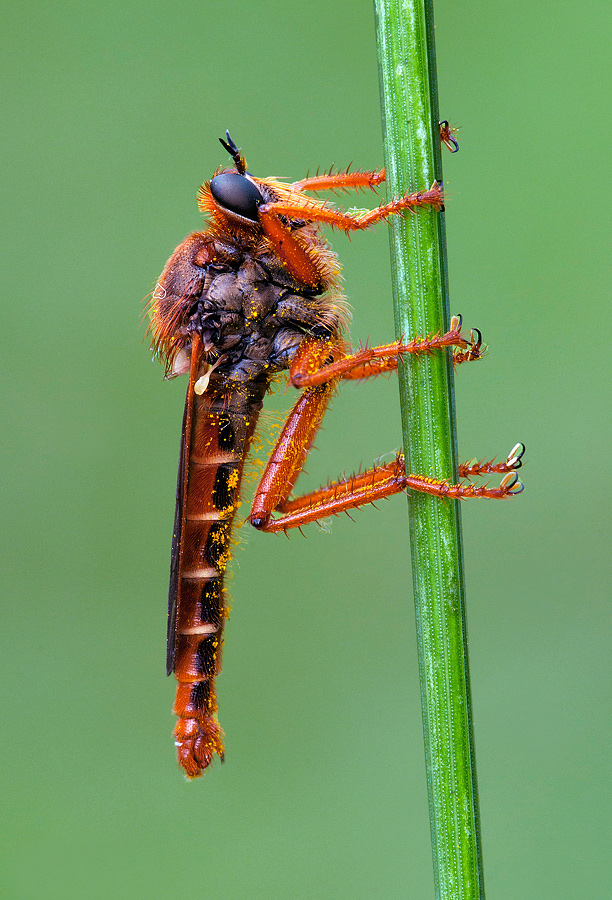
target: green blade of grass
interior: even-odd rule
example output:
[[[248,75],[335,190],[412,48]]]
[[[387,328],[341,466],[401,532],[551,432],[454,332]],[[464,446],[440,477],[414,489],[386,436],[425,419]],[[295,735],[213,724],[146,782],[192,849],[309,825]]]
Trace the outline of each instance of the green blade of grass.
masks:
[[[441,900],[483,900],[484,892],[469,677],[460,514],[457,502],[409,492],[410,533],[426,761],[436,895]],[[388,196],[430,187],[434,180],[442,181],[432,3],[428,0],[375,0],[376,22]],[[393,220],[390,232],[396,334],[399,339],[448,330],[449,320],[444,215],[428,209]],[[399,366],[401,409],[407,472],[456,480],[457,464],[453,369],[450,351],[426,357],[408,359]]]

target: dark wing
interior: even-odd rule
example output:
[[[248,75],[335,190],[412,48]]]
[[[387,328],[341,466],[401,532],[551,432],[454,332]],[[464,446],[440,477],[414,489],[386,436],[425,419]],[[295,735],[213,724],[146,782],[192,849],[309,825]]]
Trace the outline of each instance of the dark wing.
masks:
[[[186,430],[190,428],[191,414],[191,407],[193,395],[190,382],[188,387],[182,426],[179,464],[177,481],[175,514],[172,541],[170,575],[168,599],[167,646],[166,672],[169,676],[175,670],[176,656],[176,627],[178,603],[180,554],[184,507],[184,503],[186,496],[186,481],[188,470],[188,460],[190,440]]]

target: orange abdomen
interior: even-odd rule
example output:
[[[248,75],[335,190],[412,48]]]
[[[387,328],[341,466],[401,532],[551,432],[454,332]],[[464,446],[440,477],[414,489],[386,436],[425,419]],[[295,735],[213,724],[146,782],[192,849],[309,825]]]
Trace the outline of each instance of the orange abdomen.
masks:
[[[220,672],[224,622],[227,616],[224,600],[223,575],[229,559],[231,532],[246,453],[254,431],[267,383],[228,388],[221,379],[215,379],[203,395],[193,394],[188,462],[183,503],[182,535],[179,556],[175,672],[178,683],[174,712],[179,718],[174,733],[179,763],[190,778],[197,777],[210,763],[215,753],[223,759],[222,732],[218,722],[215,677]]]

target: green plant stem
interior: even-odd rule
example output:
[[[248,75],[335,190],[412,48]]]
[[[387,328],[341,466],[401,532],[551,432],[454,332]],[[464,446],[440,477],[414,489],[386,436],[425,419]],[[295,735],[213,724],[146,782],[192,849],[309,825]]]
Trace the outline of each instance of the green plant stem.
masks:
[[[460,513],[458,504],[415,492],[409,494],[410,533],[425,747],[436,895],[439,900],[482,900],[484,893],[469,678]],[[442,181],[432,4],[431,0],[375,0],[376,22],[388,196],[430,187],[434,180]],[[428,209],[394,219],[390,231],[396,334],[399,339],[448,330],[449,320],[444,215]],[[408,359],[399,369],[402,422],[407,471],[456,480],[457,464],[453,369],[449,351],[428,357]]]

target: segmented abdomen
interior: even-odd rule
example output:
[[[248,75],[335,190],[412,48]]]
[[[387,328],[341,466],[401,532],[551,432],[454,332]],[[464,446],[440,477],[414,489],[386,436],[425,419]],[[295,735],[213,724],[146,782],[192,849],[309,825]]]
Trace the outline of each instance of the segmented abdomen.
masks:
[[[220,672],[223,628],[227,613],[224,601],[223,574],[228,563],[232,522],[235,511],[245,457],[255,428],[266,384],[235,387],[216,379],[203,395],[193,395],[189,457],[183,496],[182,538],[179,558],[175,672],[178,683],[174,712],[179,718],[174,733],[179,763],[190,778],[197,777],[210,763],[215,752],[223,759],[222,732],[218,722],[215,677]]]

